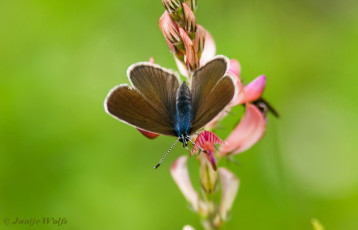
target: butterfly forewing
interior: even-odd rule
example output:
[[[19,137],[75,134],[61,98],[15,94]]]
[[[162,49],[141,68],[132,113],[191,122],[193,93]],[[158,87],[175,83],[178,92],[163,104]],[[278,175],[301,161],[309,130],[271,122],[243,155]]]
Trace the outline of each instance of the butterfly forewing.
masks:
[[[222,111],[225,109],[232,100],[235,94],[235,90],[236,90],[234,82],[231,76],[227,75],[221,79],[211,91],[204,95],[203,94],[203,99],[201,103],[198,108],[193,120],[191,132],[193,133],[203,127],[218,115]]]
[[[164,135],[176,136],[173,130],[170,117],[166,117],[148,102],[146,98],[140,93],[136,89],[132,88],[127,85],[121,85],[111,90],[106,99],[105,104],[106,111],[110,114],[119,119],[134,126],[142,129],[148,131]]]
[[[171,119],[171,123],[173,127],[173,122],[172,118],[175,113],[175,104],[176,92],[179,86],[178,76],[172,72],[161,67],[160,66],[148,63],[138,63],[129,68],[128,73],[129,78],[132,84],[147,100],[155,109],[165,117],[162,119]]]

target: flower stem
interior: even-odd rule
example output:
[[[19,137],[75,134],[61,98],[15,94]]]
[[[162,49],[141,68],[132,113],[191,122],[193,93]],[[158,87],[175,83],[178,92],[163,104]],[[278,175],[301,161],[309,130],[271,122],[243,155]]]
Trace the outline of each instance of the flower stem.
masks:
[[[219,226],[217,222],[219,216],[218,211],[217,202],[216,204],[215,198],[217,195],[217,180],[218,176],[217,171],[214,170],[212,166],[206,158],[204,153],[201,153],[199,158],[200,162],[200,176],[202,188],[202,194],[204,203],[206,208],[206,212],[202,219],[202,224],[205,230],[218,230]]]

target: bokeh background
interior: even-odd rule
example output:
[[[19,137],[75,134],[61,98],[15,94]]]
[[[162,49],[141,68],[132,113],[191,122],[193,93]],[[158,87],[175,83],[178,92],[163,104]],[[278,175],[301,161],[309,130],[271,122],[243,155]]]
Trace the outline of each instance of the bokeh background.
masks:
[[[201,230],[197,216],[189,211],[184,198],[170,176],[169,167],[176,158],[187,153],[179,144],[157,171],[153,167],[173,142],[174,138],[160,137],[154,141],[146,139],[136,130],[108,116],[103,110],[103,101],[110,88],[120,83],[127,83],[126,68],[133,63],[147,60],[152,56],[158,64],[173,69],[177,68],[158,27],[158,19],[164,11],[160,0],[93,0],[79,1],[16,0],[0,2],[0,218],[67,218],[67,223],[61,229],[180,229],[187,223]],[[250,150],[235,157],[241,165],[229,164],[223,160],[219,164],[233,170],[242,182],[232,213],[232,217],[224,229],[288,229],[293,230],[312,229],[311,219],[316,218],[329,230],[358,230],[358,166],[357,122],[358,106],[357,94],[358,84],[358,2],[353,0],[333,1],[312,0],[296,1],[252,1],[208,0],[198,2],[197,21],[210,31],[216,41],[217,52],[239,60],[242,66],[242,77],[246,83],[263,73],[268,77],[264,97],[272,103],[281,114],[280,120],[269,115],[266,136]],[[193,158],[188,161],[191,172],[197,176],[198,163]],[[26,226],[4,225],[1,220],[1,229],[26,229]],[[33,229],[59,229],[56,225],[35,225]],[[191,180],[198,186],[198,178],[194,176]],[[240,119],[232,115],[231,120]]]

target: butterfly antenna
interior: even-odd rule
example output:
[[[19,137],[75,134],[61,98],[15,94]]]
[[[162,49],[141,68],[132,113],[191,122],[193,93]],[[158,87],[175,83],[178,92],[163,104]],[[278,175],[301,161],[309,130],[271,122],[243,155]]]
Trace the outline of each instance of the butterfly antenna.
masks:
[[[159,162],[154,168],[155,169],[157,169],[161,164],[169,153],[173,148],[175,146],[179,139],[177,139],[174,143],[164,155]]]
[[[202,151],[208,154],[209,154],[209,152],[205,150],[198,145],[192,140],[188,137],[188,139],[192,144],[196,146]]]
[[[191,152],[187,146],[183,147],[189,152],[190,155]]]

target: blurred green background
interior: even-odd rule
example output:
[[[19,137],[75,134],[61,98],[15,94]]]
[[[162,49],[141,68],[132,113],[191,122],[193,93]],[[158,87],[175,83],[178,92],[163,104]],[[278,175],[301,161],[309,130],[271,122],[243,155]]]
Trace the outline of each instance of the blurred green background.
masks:
[[[120,83],[127,83],[126,70],[132,63],[148,60],[152,55],[158,64],[173,69],[177,68],[158,27],[158,19],[164,11],[160,0],[94,0],[80,1],[15,0],[0,2],[0,219],[58,217],[67,218],[67,224],[59,228],[66,229],[180,229],[187,223],[201,230],[197,216],[188,209],[185,200],[170,176],[169,167],[176,158],[187,152],[178,145],[158,170],[152,168],[173,142],[175,138],[161,137],[155,140],[144,139],[136,130],[108,116],[103,109],[104,98],[111,88]],[[233,210],[233,216],[224,229],[288,229],[293,230],[312,229],[310,220],[317,217],[327,229],[358,230],[358,166],[357,122],[358,106],[357,94],[358,74],[358,2],[353,0],[335,1],[249,1],[209,0],[200,2],[196,14],[198,22],[210,31],[216,41],[217,52],[239,60],[242,66],[242,77],[246,83],[261,74],[267,75],[267,87],[264,96],[281,112],[280,120],[269,115],[266,135],[260,142],[248,151],[234,158],[240,162],[239,166],[221,161],[219,165],[228,167],[241,179],[241,186]],[[24,229],[29,227],[16,225],[5,226],[1,219],[0,229]],[[193,158],[189,160],[190,171],[197,174],[198,163]],[[59,229],[54,225],[36,225],[33,229]],[[192,180],[198,185],[198,177]]]

